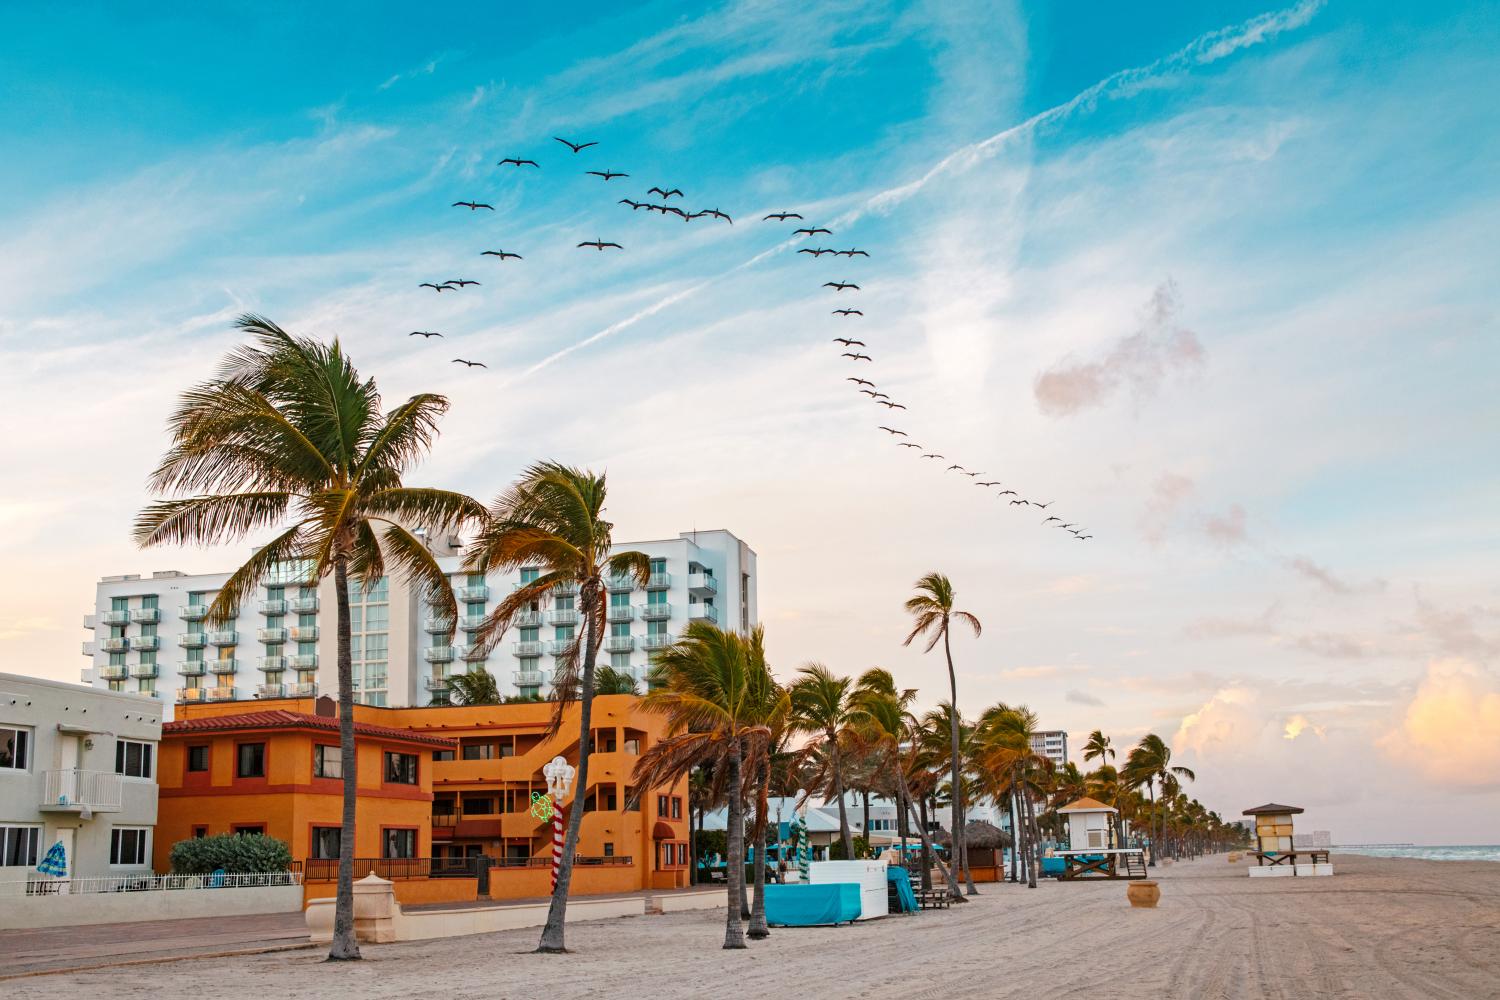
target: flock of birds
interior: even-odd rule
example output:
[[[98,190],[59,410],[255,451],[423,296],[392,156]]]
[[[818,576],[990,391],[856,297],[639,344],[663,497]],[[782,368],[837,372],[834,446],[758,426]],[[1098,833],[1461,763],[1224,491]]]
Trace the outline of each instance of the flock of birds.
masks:
[[[617,201],[633,210],[680,218],[684,222],[707,218],[733,225],[733,217],[717,208],[690,211],[670,199],[686,199],[683,191],[675,186],[655,185],[645,191],[646,200],[637,201],[627,197]],[[979,478],[987,475],[954,461],[943,470],[969,479],[979,488],[990,490],[1009,506],[1047,511],[1055,504],[1024,497],[997,478]],[[765,215],[760,222],[805,223],[792,231],[792,238],[833,237],[833,230],[823,225],[809,225],[799,212],[779,211]],[[880,390],[875,382],[856,375],[845,379],[889,414],[909,408]],[[906,431],[883,424],[876,428],[892,437],[898,447],[911,451],[923,460],[948,461],[947,456],[911,440]],[[871,258],[870,252],[859,247],[837,248],[819,246],[799,248],[796,252],[816,260],[828,255],[835,259]],[[836,336],[832,342],[845,349],[841,355],[852,364],[875,363],[866,343],[854,337]],[[1074,538],[1084,542],[1094,537],[1078,525],[1050,512],[1041,523],[1067,532]],[[439,294],[482,284],[466,277],[422,283],[417,287],[430,289]],[[576,248],[600,252],[625,250],[621,243],[597,238],[576,243]],[[852,280],[827,280],[821,285],[841,297],[847,292],[859,293],[863,287]],[[498,161],[497,167],[541,170],[541,164],[534,159],[511,156]],[[496,258],[498,262],[525,260],[521,254],[507,249],[484,249],[479,256]],[[607,169],[583,171],[585,175],[600,178],[605,184],[631,176],[627,172]],[[553,137],[575,156],[599,144],[595,141],[577,143],[561,137]],[[843,322],[866,315],[860,308],[841,306],[830,311]],[[451,204],[453,208],[495,211],[493,204],[464,199]],[[488,368],[482,361],[455,357],[451,362],[472,368]],[[444,336],[437,331],[423,330],[408,334],[426,340]]]

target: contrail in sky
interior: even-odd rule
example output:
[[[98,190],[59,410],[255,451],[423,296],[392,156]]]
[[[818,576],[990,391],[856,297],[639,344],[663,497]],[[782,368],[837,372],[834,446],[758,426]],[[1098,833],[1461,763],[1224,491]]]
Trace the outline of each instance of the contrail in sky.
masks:
[[[1040,112],[1022,122],[985,139],[956,149],[915,180],[871,195],[862,204],[833,219],[829,225],[847,226],[869,212],[887,212],[919,192],[938,176],[967,169],[996,155],[1010,140],[1066,118],[1078,110],[1092,110],[1100,99],[1112,95],[1129,97],[1145,83],[1173,73],[1207,65],[1307,24],[1323,6],[1324,0],[1306,0],[1292,7],[1259,15],[1236,25],[1204,34],[1177,51],[1143,66],[1128,68],[1109,75],[1067,101]],[[515,378],[523,378],[539,372],[576,351],[607,338],[642,321],[720,281],[800,242],[793,238],[760,253],[741,264],[678,291],[593,334],[536,362]]]

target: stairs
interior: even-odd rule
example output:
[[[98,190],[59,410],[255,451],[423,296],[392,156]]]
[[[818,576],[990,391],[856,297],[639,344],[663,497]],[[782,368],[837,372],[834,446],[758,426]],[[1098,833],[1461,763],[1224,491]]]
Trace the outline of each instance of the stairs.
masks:
[[[1124,862],[1123,867],[1124,877],[1130,879],[1147,879],[1147,869],[1143,854],[1130,853],[1122,856]]]

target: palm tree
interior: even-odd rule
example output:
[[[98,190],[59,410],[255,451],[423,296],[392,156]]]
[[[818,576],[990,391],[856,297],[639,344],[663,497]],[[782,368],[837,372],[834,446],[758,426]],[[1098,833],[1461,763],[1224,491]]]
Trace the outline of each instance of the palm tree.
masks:
[[[1110,738],[1102,733],[1102,730],[1097,729],[1092,731],[1083,748],[1083,758],[1086,763],[1096,759],[1100,760],[1101,765],[1106,764],[1116,757],[1116,752],[1111,745]]]
[[[493,705],[502,703],[502,698],[495,677],[482,665],[471,671],[455,674],[446,678],[451,698],[456,705]]]
[[[769,935],[765,911],[765,887],[769,798],[774,771],[785,771],[789,756],[787,745],[792,735],[790,699],[785,688],[775,681],[766,662],[762,642],[764,633],[758,629],[751,635],[749,680],[751,685],[750,717],[764,732],[764,747],[757,755],[755,775],[756,807],[752,838],[755,848],[754,875],[754,896],[747,936],[752,939],[763,939]]]
[[[951,652],[950,625],[955,619],[969,626],[977,638],[982,632],[981,622],[971,613],[954,609],[954,590],[948,578],[941,573],[931,572],[919,579],[916,584],[917,593],[905,602],[905,609],[915,617],[914,626],[902,644],[909,646],[918,636],[928,636],[925,652],[930,652],[940,640],[944,647],[950,682],[950,705],[957,705],[956,676]],[[961,763],[959,721],[958,713],[954,712],[950,720],[951,750],[951,780],[954,791],[952,807],[952,827],[953,858],[956,864],[965,856],[963,840],[965,821],[961,789],[960,767]],[[977,895],[971,875],[967,881],[967,894]]]
[[[561,727],[564,710],[576,699],[579,703],[579,739],[575,793],[557,878],[538,952],[563,953],[566,908],[573,864],[586,805],[596,661],[605,622],[608,577],[630,578],[643,587],[650,576],[650,559],[642,552],[612,553],[613,524],[603,518],[607,493],[606,476],[552,462],[541,462],[527,469],[516,483],[495,500],[484,517],[465,564],[466,572],[486,573],[492,569],[537,569],[537,577],[519,586],[486,617],[474,641],[491,649],[519,613],[551,598],[561,588],[576,588],[584,629],[583,643],[575,639],[557,656],[553,684],[556,703],[552,723],[554,731]]]
[[[1032,736],[1037,724],[1036,714],[1024,706],[1009,706],[1002,703],[987,709],[980,717],[975,737],[975,756],[989,776],[997,801],[1003,796],[1011,796],[1016,861],[1025,866],[1029,886],[1035,887],[1038,864],[1039,833],[1034,813],[1034,800],[1045,797],[1045,784],[1053,769],[1053,762],[1032,749]]]
[[[853,848],[845,801],[845,772],[839,744],[847,735],[853,715],[850,697],[851,680],[847,677],[838,677],[822,664],[810,663],[801,668],[790,689],[791,707],[796,727],[802,731],[821,736],[831,776],[833,796],[837,799],[841,838],[845,859],[853,859]]]
[[[1164,791],[1168,780],[1175,784],[1177,777],[1195,781],[1195,773],[1188,767],[1171,765],[1172,751],[1157,734],[1148,734],[1130,751],[1124,770],[1124,778],[1133,787],[1146,786],[1152,805],[1152,812],[1157,814],[1156,786],[1161,785]],[[1164,818],[1153,815],[1151,822],[1151,841],[1150,864],[1155,865],[1158,852],[1158,827],[1164,837],[1166,828]]]
[[[679,638],[655,656],[654,687],[642,700],[642,709],[666,715],[668,735],[646,750],[634,765],[633,780],[638,788],[652,788],[678,781],[700,765],[712,763],[715,780],[727,803],[727,904],[724,949],[746,949],[742,907],[744,887],[744,773],[754,774],[770,733],[756,720],[757,686],[757,649],[762,647],[762,631],[758,626],[749,638],[702,621],[690,621]]]
[[[417,394],[384,415],[375,381],[362,378],[340,346],[292,336],[264,317],[244,314],[235,325],[251,335],[251,342],[230,352],[213,378],[185,392],[169,422],[173,443],[150,479],[150,490],[173,497],[149,504],[137,517],[133,535],[139,545],[224,544],[265,529],[281,529],[228,577],[206,613],[210,623],[228,623],[267,575],[275,571],[310,584],[332,575],[336,594],[337,661],[343,792],[339,872],[330,960],[359,959],[353,924],[353,870],[357,784],[354,733],[349,591],[351,579],[368,588],[385,575],[387,565],[428,594],[436,616],[454,620],[457,605],[447,577],[415,530],[451,531],[479,518],[483,508],[460,493],[403,486],[402,475],[429,450],[448,404],[442,395]]]
[[[617,671],[612,666],[602,665],[597,668],[595,680],[595,695],[621,694],[640,695],[639,683],[630,671]]]

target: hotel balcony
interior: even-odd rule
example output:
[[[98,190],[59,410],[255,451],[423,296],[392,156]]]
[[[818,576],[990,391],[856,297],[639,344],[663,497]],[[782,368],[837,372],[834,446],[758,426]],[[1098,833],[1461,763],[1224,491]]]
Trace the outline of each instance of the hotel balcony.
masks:
[[[286,614],[287,610],[287,601],[283,599],[276,599],[274,600],[267,600],[260,602],[259,607],[260,613],[270,616],[278,616]]]
[[[128,667],[121,665],[105,665],[98,668],[98,678],[105,680],[124,680],[128,675]]]
[[[454,618],[450,616],[427,616],[424,621],[424,631],[433,634],[450,634],[454,625]]]
[[[672,578],[670,573],[651,573],[645,588],[647,591],[658,590],[666,590],[670,588],[672,583]]]
[[[670,604],[647,604],[640,608],[641,619],[645,621],[663,621],[669,619],[672,613]]]
[[[265,672],[281,672],[288,668],[288,658],[285,656],[269,656],[261,658],[258,665],[258,669]]]
[[[604,650],[611,653],[622,652],[631,652],[634,648],[634,636],[609,636],[604,639]]]
[[[471,585],[458,588],[456,592],[459,600],[465,602],[479,602],[488,600],[490,592],[488,585]]]
[[[287,642],[288,630],[284,628],[262,628],[257,630],[257,638],[259,642],[270,644],[281,644]]]
[[[688,621],[705,621],[717,625],[719,621],[719,614],[716,606],[699,603],[690,603],[688,607]]]
[[[130,665],[128,669],[131,677],[139,679],[153,679],[159,676],[158,666],[154,663],[146,664],[138,664]]]
[[[635,613],[634,608],[628,605],[620,606],[612,606],[607,607],[606,614],[606,621],[612,623],[620,623],[633,621]]]
[[[430,663],[446,663],[451,662],[454,658],[454,650],[452,646],[436,646],[423,649],[423,656],[426,661]]]
[[[544,650],[542,641],[520,641],[512,644],[513,654],[519,657],[536,657],[541,655]]]
[[[127,610],[111,610],[100,613],[99,620],[102,624],[107,626],[114,625],[124,625],[129,623],[130,619],[130,612]]]
[[[611,592],[629,592],[637,588],[637,583],[634,577],[628,576],[613,576],[606,578],[606,588]]]
[[[551,640],[546,643],[546,651],[550,654],[556,656],[562,656],[567,654],[569,650],[576,646],[578,639],[557,640]]]
[[[84,808],[97,812],[116,812],[121,809],[122,791],[121,775],[111,772],[75,769],[45,770],[44,792],[38,809],[45,812],[81,812]]]
[[[309,670],[316,669],[318,665],[318,658],[317,654],[300,654],[287,657],[289,665],[293,670]]]
[[[315,682],[301,682],[299,683],[283,685],[289,689],[291,696],[302,698],[315,698],[318,694],[318,684]]]
[[[81,646],[82,655],[92,657],[98,652],[99,647],[97,641],[84,641]]]
[[[716,595],[718,591],[718,582],[716,578],[706,573],[691,573],[688,578],[688,589],[694,596],[709,597]]]
[[[319,635],[319,628],[315,625],[310,626],[295,626],[288,629],[289,636],[292,641],[314,641],[318,639]]]
[[[236,689],[233,687],[215,687],[207,689],[207,700],[212,701],[232,701],[236,699]]]
[[[208,662],[208,669],[210,673],[217,675],[229,675],[235,673],[238,667],[238,663],[236,659],[216,659]]]
[[[566,626],[577,625],[579,621],[579,612],[575,609],[553,609],[546,613],[547,624]]]
[[[232,646],[238,644],[239,637],[237,631],[227,630],[221,631],[212,631],[207,634],[209,643],[215,646]]]
[[[130,620],[135,623],[142,624],[155,624],[161,621],[160,609],[155,607],[148,608],[144,607],[135,609],[130,612]]]
[[[184,620],[193,622],[205,620],[209,607],[206,603],[197,605],[187,605],[179,608],[179,617]]]
[[[178,646],[185,648],[202,648],[206,645],[207,633],[199,632],[190,632],[178,636]]]
[[[98,627],[99,623],[99,614],[85,614],[82,619],[82,625],[85,630],[92,631]]]
[[[485,661],[488,656],[488,652],[484,646],[479,645],[456,647],[458,656],[466,662],[472,663]]]
[[[98,648],[105,652],[126,652],[129,648],[129,640],[123,637],[113,638],[98,639]]]
[[[517,627],[536,627],[542,624],[543,616],[543,612],[532,609],[526,609],[516,613],[512,623]]]
[[[257,698],[279,698],[288,697],[287,685],[279,684],[261,684],[256,687]]]
[[[156,635],[144,635],[137,636],[129,640],[131,650],[155,651],[160,648],[160,638]]]
[[[539,671],[513,671],[513,681],[518,686],[540,686],[543,682],[543,674]]]
[[[644,637],[642,641],[642,648],[647,651],[658,651],[666,648],[671,645],[675,637],[669,634],[652,634]]]
[[[203,688],[179,688],[176,694],[176,701],[184,703],[206,701],[207,689]]]
[[[579,590],[578,584],[573,581],[559,583],[554,589],[554,593],[561,596],[574,596],[578,594]]]
[[[290,613],[316,613],[319,609],[319,598],[314,595],[288,599],[286,603],[287,609]]]
[[[459,620],[459,628],[466,632],[476,632],[482,629],[486,620],[484,616],[468,616]],[[522,624],[518,619],[512,623],[520,626]]]
[[[181,676],[203,676],[206,672],[207,664],[203,661],[189,661],[177,663],[176,668],[177,673]]]
[[[448,691],[449,686],[448,678],[443,676],[431,676],[425,679],[425,688],[430,692]]]

